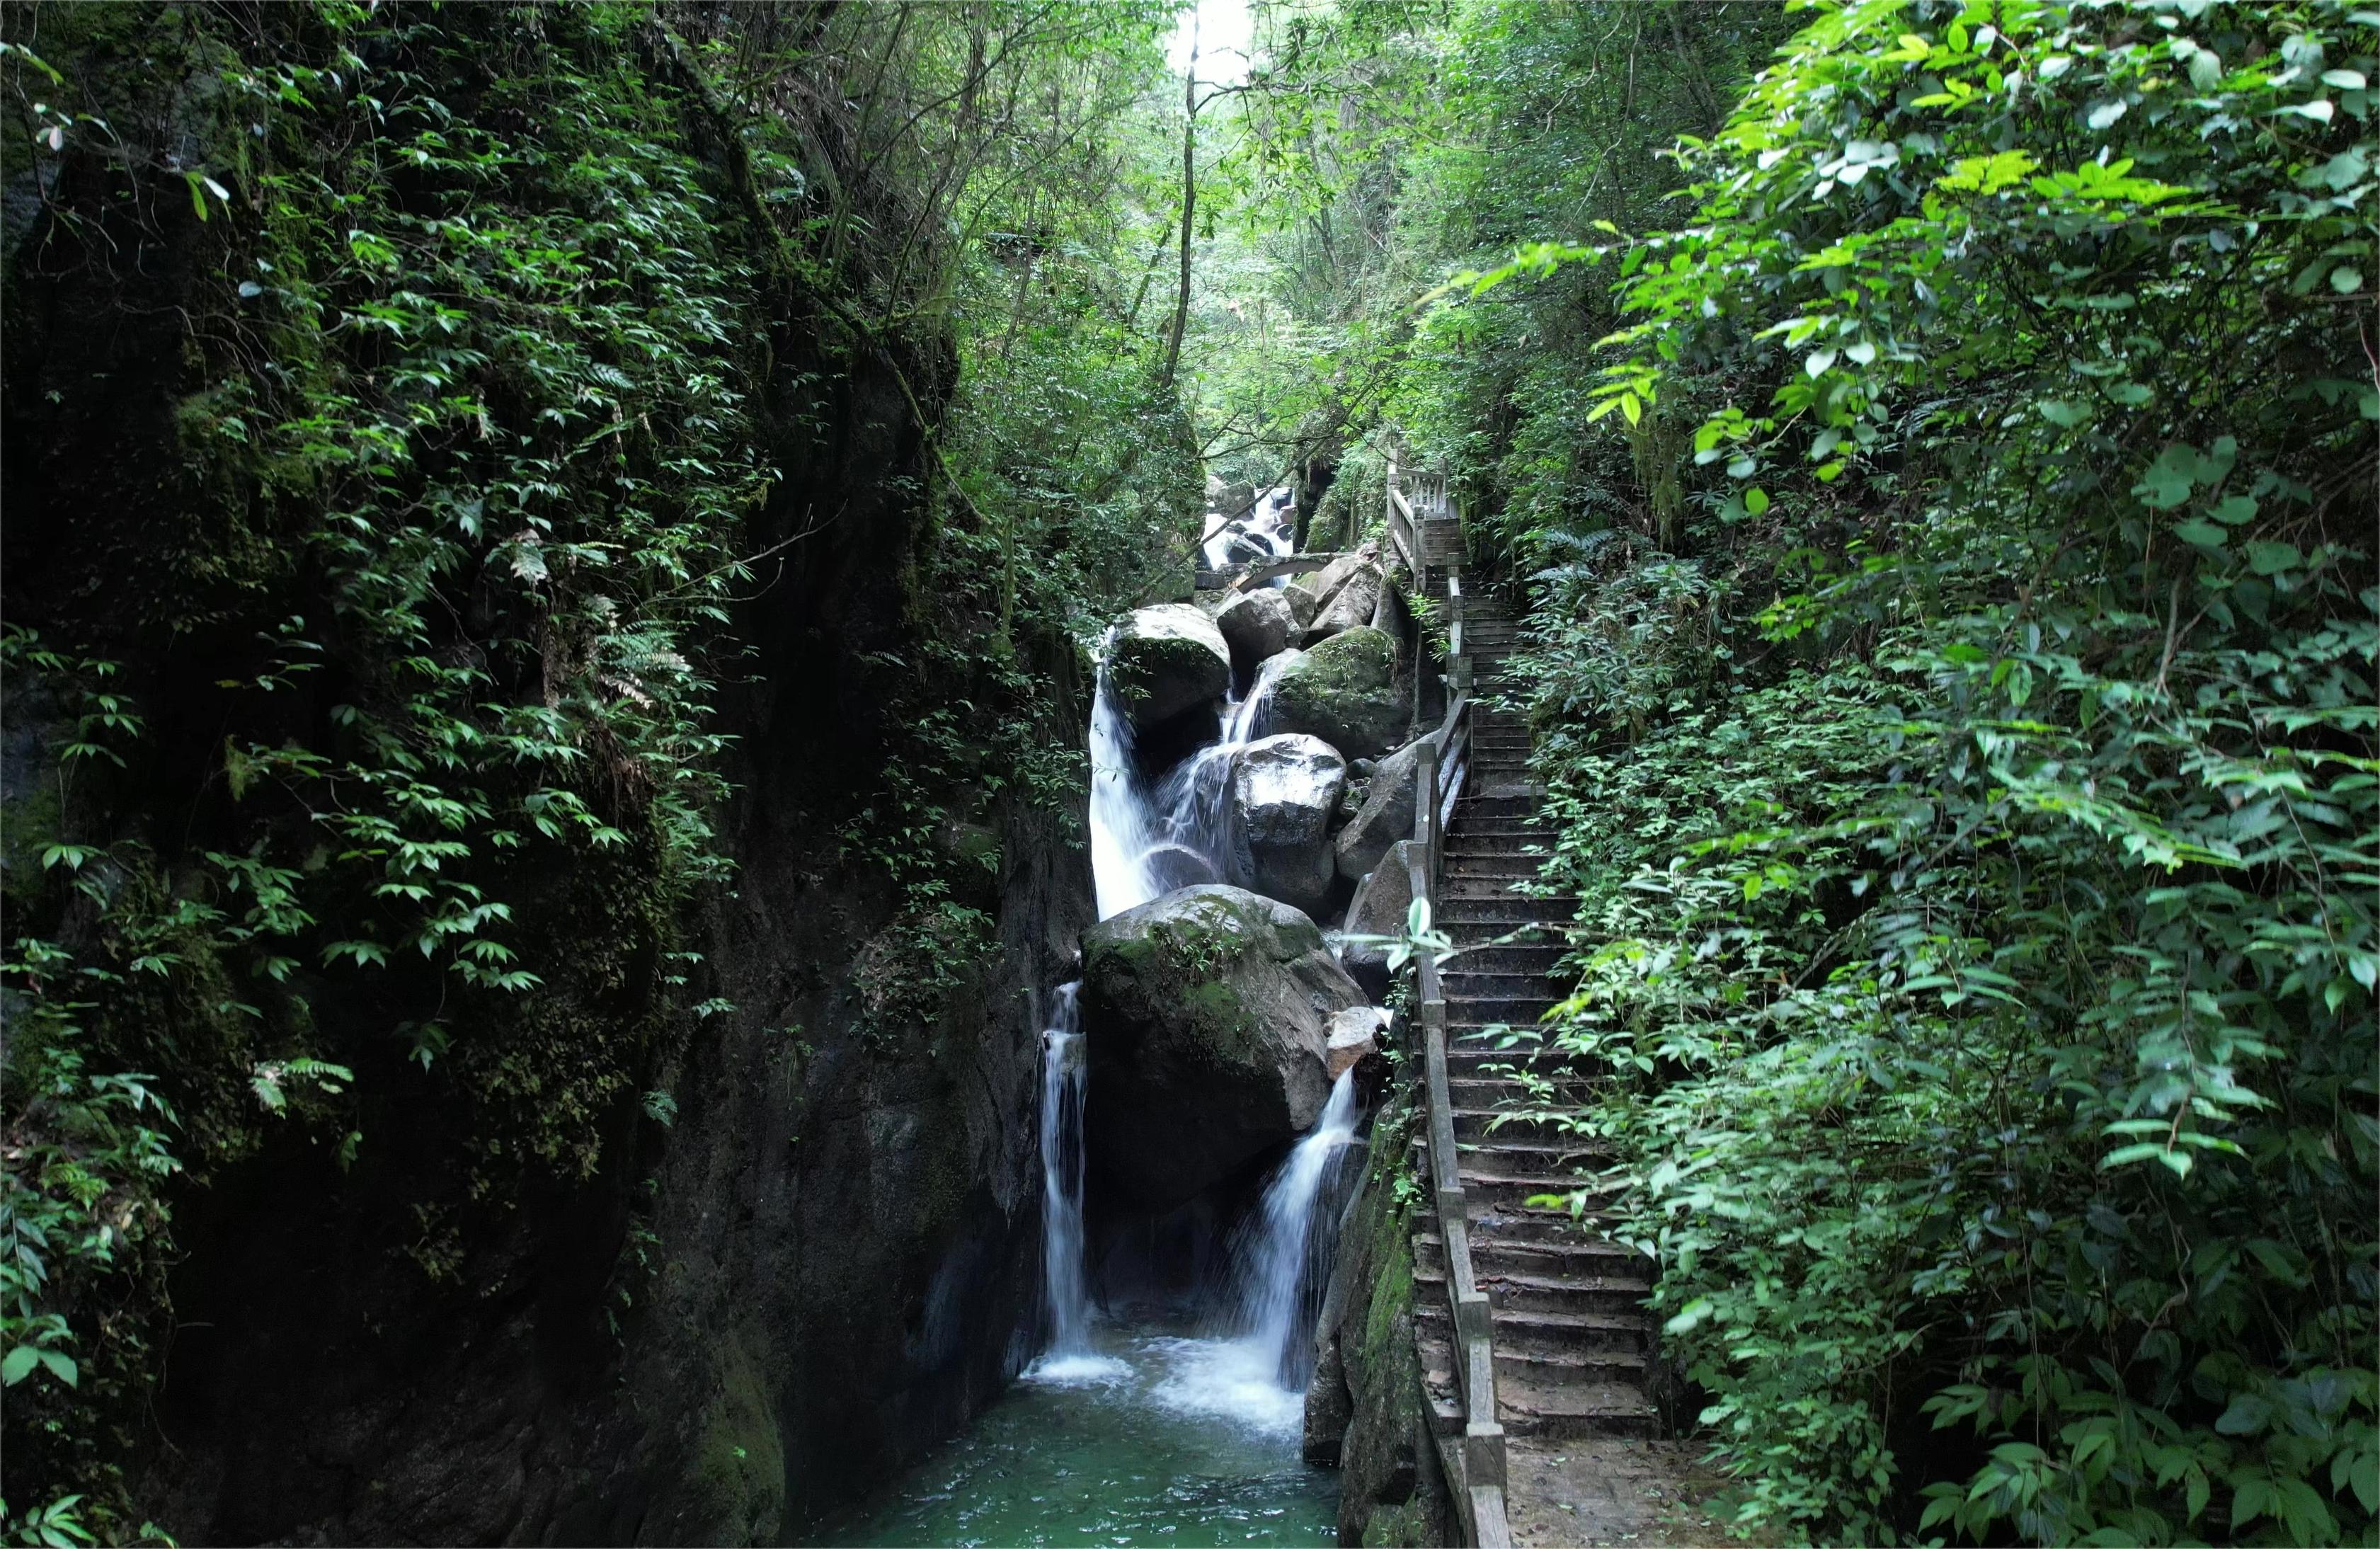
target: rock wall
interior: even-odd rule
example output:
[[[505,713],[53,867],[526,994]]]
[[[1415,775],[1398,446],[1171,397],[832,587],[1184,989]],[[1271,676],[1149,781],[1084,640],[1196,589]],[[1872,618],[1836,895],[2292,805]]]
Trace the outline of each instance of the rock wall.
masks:
[[[1341,1472],[1340,1542],[1346,1545],[1422,1546],[1454,1543],[1453,1508],[1433,1439],[1412,1329],[1415,1287],[1411,1233],[1419,1201],[1406,1201],[1397,1185],[1405,1177],[1406,1145],[1419,1119],[1408,1084],[1374,1124],[1366,1177],[1342,1219],[1330,1287],[1316,1335],[1318,1362],[1307,1399],[1304,1449],[1308,1461],[1338,1467]]]
[[[828,297],[776,281],[759,261],[724,309],[752,323],[732,341],[771,484],[735,547],[768,555],[715,643],[733,796],[721,816],[735,878],[674,910],[652,889],[650,841],[478,873],[515,907],[515,944],[545,982],[535,995],[476,1003],[433,1061],[416,1059],[406,1030],[448,995],[437,972],[399,960],[382,976],[330,977],[310,949],[271,1014],[356,1073],[338,1121],[357,1133],[257,1119],[239,1064],[201,1065],[190,1022],[101,1029],[102,1054],[160,1075],[184,1116],[191,1176],[172,1192],[173,1251],[126,1299],[156,1333],[120,1371],[91,1359],[92,1446],[138,1507],[185,1542],[779,1542],[947,1434],[996,1391],[1031,1335],[1039,1196],[1033,1135],[1039,989],[1071,976],[1072,945],[1093,913],[1078,816],[1015,803],[956,813],[935,862],[990,935],[936,951],[900,881],[908,860],[854,841],[904,744],[884,663],[958,626],[919,602],[917,569],[931,531],[918,405],[937,405],[953,374],[945,341],[855,338]],[[328,614],[305,492],[261,481],[214,412],[238,351],[264,348],[231,320],[232,285],[275,239],[271,195],[196,213],[178,171],[79,152],[29,169],[7,163],[6,615],[55,645],[121,662],[120,685],[150,715],[140,752],[83,798],[75,816],[154,860],[160,887],[204,896],[197,856],[302,835],[306,821],[225,788],[225,747],[247,740],[337,748],[333,706],[369,663],[340,658],[257,710],[219,687],[272,671],[279,621]],[[322,56],[307,12],[264,13],[253,28],[198,10],[53,6],[42,51],[123,126],[156,127],[193,165],[245,165],[247,125],[221,95],[224,71]],[[428,71],[463,133],[522,129],[519,104],[482,104],[498,63],[534,78],[541,49],[602,63],[666,151],[709,159],[726,244],[736,246],[736,167],[657,31],[586,34],[615,18],[469,7],[420,15],[370,65]],[[1087,706],[1071,643],[1020,643],[1058,686],[1046,740],[1080,748]],[[73,940],[84,919],[61,881],[11,872],[11,917]],[[276,120],[268,139],[284,172],[322,153],[303,121]],[[463,653],[492,604],[476,591],[456,601]],[[11,1458],[36,1413],[11,1390]],[[924,957],[943,971],[922,984],[899,979]],[[11,1469],[11,1499],[48,1482]],[[566,1119],[573,1152],[540,1149]]]

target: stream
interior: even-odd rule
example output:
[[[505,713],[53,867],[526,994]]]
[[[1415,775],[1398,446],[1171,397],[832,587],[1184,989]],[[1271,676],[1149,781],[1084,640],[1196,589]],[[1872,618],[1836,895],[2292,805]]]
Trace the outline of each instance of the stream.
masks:
[[[955,1439],[907,1472],[893,1497],[827,1526],[814,1542],[840,1545],[1321,1544],[1336,1543],[1337,1475],[1299,1459],[1300,1396],[1279,1385],[1269,1363],[1252,1361],[1245,1345],[1152,1323],[1128,1328],[1094,1327],[1085,1355],[1035,1368]]]
[[[1323,1544],[1335,1543],[1339,1477],[1301,1459],[1304,1391],[1312,1365],[1311,1334],[1333,1233],[1329,1210],[1361,1124],[1351,1074],[1340,1077],[1321,1115],[1267,1178],[1260,1199],[1229,1234],[1227,1284],[1207,1289],[1191,1308],[1106,1317],[1094,1303],[1086,1266],[1083,1121],[1088,1081],[1074,983],[1052,989],[1043,1035],[1039,1142],[1043,1170],[1043,1348],[1007,1393],[953,1440],[907,1471],[891,1494],[823,1524],[811,1542],[844,1545]],[[1219,736],[1153,783],[1141,776],[1102,669],[1092,724],[1091,849],[1099,913],[1105,919],[1177,886],[1222,874],[1227,836],[1222,810],[1235,754],[1261,731],[1269,670],[1222,706]],[[1222,562],[1230,540],[1285,553],[1286,536],[1260,530],[1251,538],[1209,531],[1209,563]]]

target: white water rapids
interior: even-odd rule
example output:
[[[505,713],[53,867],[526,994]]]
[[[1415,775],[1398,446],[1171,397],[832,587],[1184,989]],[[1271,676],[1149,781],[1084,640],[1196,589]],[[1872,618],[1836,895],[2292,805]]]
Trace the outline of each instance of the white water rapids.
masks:
[[[1133,729],[1113,700],[1104,663],[1099,671],[1090,737],[1092,776],[1090,799],[1091,851],[1097,908],[1103,920],[1180,887],[1229,879],[1231,785],[1235,759],[1245,746],[1264,734],[1271,686],[1289,656],[1284,652],[1262,664],[1245,696],[1224,702],[1220,737],[1175,765],[1151,786],[1136,767]]]
[[[1141,1380],[1135,1366],[1106,1350],[1128,1349],[1162,1368],[1147,1373],[1148,1400],[1170,1409],[1220,1419],[1270,1433],[1297,1430],[1312,1359],[1309,1337],[1333,1226],[1319,1208],[1358,1122],[1352,1073],[1340,1076],[1319,1117],[1268,1180],[1258,1208],[1235,1232],[1230,1257],[1233,1282],[1223,1299],[1220,1338],[1143,1337],[1126,1346],[1095,1336],[1085,1267],[1083,1121],[1087,1082],[1087,1045],[1075,1022],[1075,984],[1062,987],[1043,1044],[1044,1296],[1050,1344],[1025,1375],[1035,1383],[1113,1384]],[[1099,668],[1091,728],[1090,843],[1098,913],[1103,921],[1182,886],[1230,878],[1232,781],[1239,752],[1263,734],[1273,681],[1289,658],[1281,653],[1260,666],[1246,693],[1220,705],[1220,736],[1151,781],[1137,766],[1132,727],[1111,694],[1104,658]],[[1218,553],[1232,535],[1209,533],[1209,545]]]

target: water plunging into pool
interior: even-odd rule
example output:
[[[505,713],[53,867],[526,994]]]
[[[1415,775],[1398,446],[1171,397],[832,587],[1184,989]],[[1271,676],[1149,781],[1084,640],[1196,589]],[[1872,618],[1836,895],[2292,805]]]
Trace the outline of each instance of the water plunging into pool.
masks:
[[[1231,1282],[1203,1313],[1175,1311],[1126,1323],[1101,1319],[1092,1303],[1085,1256],[1083,1124],[1090,1077],[1075,983],[1055,991],[1041,1049],[1044,1318],[1049,1342],[1010,1394],[905,1480],[898,1495],[826,1527],[820,1542],[853,1544],[1318,1543],[1335,1540],[1336,1479],[1300,1459],[1304,1389],[1311,1374],[1313,1318],[1328,1272],[1332,1184],[1359,1121],[1352,1075],[1340,1076],[1318,1119],[1278,1166],[1230,1246]],[[1240,750],[1262,733],[1273,679],[1286,657],[1272,657],[1243,695],[1222,704],[1217,738],[1152,781],[1135,764],[1131,729],[1100,668],[1092,725],[1091,848],[1098,913],[1103,920],[1181,886],[1227,876],[1232,768]]]

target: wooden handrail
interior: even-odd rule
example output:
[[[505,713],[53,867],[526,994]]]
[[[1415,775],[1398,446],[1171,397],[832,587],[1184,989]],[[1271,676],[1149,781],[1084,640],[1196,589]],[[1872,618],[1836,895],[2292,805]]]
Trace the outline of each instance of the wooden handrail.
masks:
[[[1415,988],[1424,1043],[1431,1194],[1447,1269],[1446,1287],[1454,1336],[1465,1425],[1457,1455],[1462,1476],[1459,1514],[1473,1543],[1484,1549],[1508,1549],[1512,1542],[1505,1509],[1507,1450],[1496,1397],[1491,1305],[1477,1282],[1469,1245],[1467,1196],[1461,1178],[1448,1068],[1448,1020],[1438,961],[1429,952],[1415,953]],[[1416,748],[1415,842],[1407,852],[1412,897],[1426,901],[1434,926],[1439,915],[1439,883],[1443,871],[1444,834],[1467,777],[1471,740],[1472,676],[1463,637],[1463,598],[1459,561],[1449,567],[1450,624],[1448,663],[1452,699],[1441,725]],[[1414,540],[1406,559],[1418,583],[1425,583],[1417,520],[1400,532],[1400,508],[1409,519],[1415,507],[1402,497],[1398,462],[1392,454],[1388,472],[1388,518],[1391,535]],[[1415,494],[1437,508],[1446,505],[1442,477],[1417,478]]]

